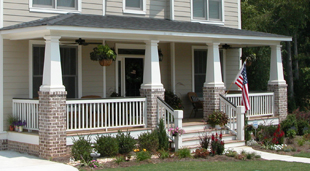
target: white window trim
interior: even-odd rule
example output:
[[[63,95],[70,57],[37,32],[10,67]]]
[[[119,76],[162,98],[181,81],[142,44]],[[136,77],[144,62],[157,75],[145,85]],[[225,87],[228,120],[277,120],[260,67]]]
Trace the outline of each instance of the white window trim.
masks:
[[[209,20],[205,19],[195,19],[193,15],[193,0],[191,0],[191,21],[194,22],[198,22],[204,24],[209,24],[220,25],[224,25],[225,19],[224,6],[224,2],[225,4],[224,0],[222,0],[222,4],[221,2],[222,8],[222,20],[214,20],[210,19],[212,20],[208,19]],[[209,18],[209,11],[207,14],[208,17],[206,18]]]
[[[0,0],[0,28],[4,27],[3,26],[3,0]]]
[[[125,58],[140,58],[144,59],[145,57],[145,55],[133,55],[119,54],[121,55],[117,55],[115,70],[116,83],[115,86],[116,93],[120,93],[118,91],[118,84],[119,84],[118,80],[119,75],[118,70],[119,70],[118,65],[118,61],[121,61],[121,78],[122,82],[121,87],[121,96],[125,97],[126,86],[125,81]],[[116,43],[115,46],[115,51],[118,52],[118,49],[145,49],[145,45],[141,44],[128,44]]]
[[[81,13],[82,9],[82,0],[77,0],[77,9],[57,9],[51,8],[37,7],[33,7],[33,0],[29,0],[29,10],[30,12],[34,12],[51,13],[57,13],[61,14],[70,13]]]
[[[123,13],[134,14],[138,14],[145,15],[146,13],[146,0],[142,0],[142,10],[136,10],[130,9],[126,9],[126,0],[123,0]]]
[[[194,51],[197,50],[208,50],[208,46],[192,46],[192,71],[191,69],[192,75],[191,73],[192,77],[192,92],[195,92],[195,81],[194,60]],[[220,69],[224,72],[222,74],[223,78],[222,78],[224,82],[225,85],[226,83],[226,50],[224,49],[219,49],[222,50],[223,56],[223,64],[220,65],[224,67]]]
[[[29,40],[29,61],[28,59],[29,65],[29,98],[33,98],[33,45],[44,45],[45,47],[45,41],[35,40]],[[79,48],[77,49],[78,53],[78,88],[77,92],[78,91],[77,97],[79,97],[79,99],[82,95],[82,47],[77,45],[65,45],[68,46],[76,46]],[[61,43],[67,43],[63,41],[59,44],[62,45]],[[66,42],[69,43],[73,43],[71,42]]]

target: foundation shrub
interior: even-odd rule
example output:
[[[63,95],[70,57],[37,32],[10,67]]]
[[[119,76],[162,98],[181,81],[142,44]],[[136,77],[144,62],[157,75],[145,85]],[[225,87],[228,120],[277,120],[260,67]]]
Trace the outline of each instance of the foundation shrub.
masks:
[[[119,153],[122,154],[127,154],[132,151],[135,147],[136,142],[134,138],[129,134],[131,133],[127,131],[126,134],[123,132],[119,130],[117,135],[116,136],[117,142],[118,140],[119,149]]]
[[[167,134],[165,129],[164,120],[162,119],[161,118],[157,129],[158,137],[159,145],[158,149],[168,150],[169,141],[168,140]]]
[[[155,131],[145,133],[141,133],[138,137],[138,142],[140,150],[145,149],[150,152],[155,153],[159,146],[158,134],[157,130],[153,130]]]
[[[309,128],[309,124],[308,121],[302,119],[298,119],[297,121],[298,129],[298,133],[296,134],[300,135],[304,135],[304,130]]]
[[[158,153],[160,159],[163,159],[171,157],[170,156],[169,151],[163,150],[159,150]]]
[[[286,137],[287,135],[287,131],[293,127],[297,129],[298,129],[297,121],[296,116],[295,114],[289,114],[286,119],[281,122],[282,129],[285,133]],[[295,131],[298,132],[298,130]]]
[[[71,149],[72,156],[73,156],[75,160],[82,160],[88,163],[93,158],[90,156],[90,152],[91,154],[93,148],[92,148],[90,140],[90,137],[88,136],[84,138],[83,136],[79,136],[77,140],[75,139],[73,139],[73,145]]]
[[[151,158],[151,153],[145,149],[144,149],[141,151],[136,153],[136,158],[139,162],[140,161],[146,160]]]
[[[211,138],[211,137],[206,134],[208,133],[206,133],[204,134],[200,136],[199,136],[201,148],[208,149],[209,147],[210,142]]]
[[[210,153],[207,149],[201,148],[200,149],[196,149],[194,153],[194,158],[207,158],[208,157]]]
[[[191,157],[190,150],[186,148],[182,149],[180,149],[176,152],[176,156],[178,156],[180,158],[190,158]]]
[[[111,136],[112,135],[108,135],[106,136],[97,136],[96,141],[95,148],[101,155],[102,156],[115,156],[119,151],[119,147],[118,142],[116,138]]]
[[[216,132],[215,137],[214,134],[212,134],[211,139],[211,151],[212,155],[217,155],[215,154],[222,155],[224,151],[224,141],[222,141],[222,134],[221,132],[219,136]]]
[[[273,135],[276,130],[278,128],[272,125],[259,125],[257,129],[257,133],[256,137],[257,141],[258,141],[262,144],[266,146],[269,146],[267,145],[272,144],[273,136]]]

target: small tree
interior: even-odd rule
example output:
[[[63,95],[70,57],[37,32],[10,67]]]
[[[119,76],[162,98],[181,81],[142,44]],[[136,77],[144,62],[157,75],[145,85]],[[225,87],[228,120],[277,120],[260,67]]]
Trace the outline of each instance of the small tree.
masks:
[[[159,123],[157,132],[158,132],[159,148],[160,149],[168,150],[169,141],[168,140],[167,134],[165,129],[164,120],[162,119],[161,118]]]

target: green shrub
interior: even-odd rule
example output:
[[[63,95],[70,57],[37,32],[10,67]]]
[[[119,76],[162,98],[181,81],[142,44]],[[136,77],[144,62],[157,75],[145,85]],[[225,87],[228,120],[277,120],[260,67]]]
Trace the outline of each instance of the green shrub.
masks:
[[[73,145],[71,149],[72,156],[73,156],[75,160],[84,160],[83,162],[89,163],[88,162],[93,158],[90,156],[90,152],[91,154],[93,148],[92,148],[89,135],[86,138],[86,139],[82,136],[78,136],[80,137],[76,140],[77,139],[73,139]]]
[[[234,157],[239,154],[235,151],[231,150],[227,150],[225,154],[226,156],[230,157]]]
[[[303,146],[305,142],[306,141],[302,138],[300,139],[298,139],[298,144],[299,146]]]
[[[178,156],[180,158],[187,158],[191,157],[190,150],[186,148],[182,149],[180,149],[176,152],[176,156]]]
[[[170,151],[162,150],[157,151],[159,152],[159,158],[162,159],[169,158],[170,157],[169,152]]]
[[[140,134],[138,137],[138,142],[140,150],[142,151],[142,149],[146,149],[146,150],[154,153],[158,149],[159,145],[158,135],[157,130],[153,130],[155,131]]]
[[[304,130],[305,128],[309,128],[309,124],[308,121],[304,120],[297,120],[298,130],[298,135],[304,135]]]
[[[287,132],[287,136],[292,139],[296,137],[296,131],[293,129],[289,129]]]
[[[151,158],[151,153],[146,150],[145,151],[143,150],[141,151],[136,153],[136,158],[139,162],[140,161],[146,160]]]
[[[257,129],[256,139],[262,143],[267,146],[272,143],[273,135],[276,130],[277,130],[277,127],[276,127],[272,125],[259,125]]]
[[[222,155],[224,151],[224,141],[222,141],[222,133],[220,133],[219,137],[217,133],[216,133],[215,137],[214,134],[212,134],[211,139],[211,151],[212,155],[217,155],[215,154]]]
[[[116,163],[119,164],[122,162],[126,161],[125,160],[123,156],[117,156],[115,160]]]
[[[119,148],[119,153],[122,154],[127,154],[133,150],[135,146],[136,142],[134,138],[129,134],[131,133],[127,131],[126,134],[123,132],[119,130],[118,129],[118,134],[116,136],[117,142],[118,140]]]
[[[165,128],[164,121],[165,120],[161,119],[160,120],[157,131],[158,135],[159,145],[159,149],[168,150],[169,141],[168,140],[167,134]]]
[[[287,133],[287,131],[293,127],[295,127],[297,130],[298,128],[297,122],[296,115],[292,114],[289,114],[286,119],[281,122],[281,126],[283,131],[284,131],[286,136],[288,136]],[[295,131],[298,132],[298,130]]]
[[[119,150],[119,146],[118,142],[116,138],[111,136],[112,135],[107,135],[105,136],[100,136],[102,137],[97,136],[96,141],[95,148],[101,155],[102,156],[113,156],[117,154],[118,154]]]

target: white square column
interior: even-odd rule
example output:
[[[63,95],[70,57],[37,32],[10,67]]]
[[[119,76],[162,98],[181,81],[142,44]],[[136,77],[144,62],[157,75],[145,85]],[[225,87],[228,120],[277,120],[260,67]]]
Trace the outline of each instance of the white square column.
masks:
[[[59,42],[60,36],[45,36],[44,39],[46,40],[45,43],[45,55],[44,60],[43,79],[42,84],[40,87],[40,91],[49,91],[47,92],[54,91],[65,91],[65,88],[62,81],[62,75],[61,64],[60,53]]]
[[[218,110],[219,108],[219,94],[224,94],[225,92],[225,87],[222,78],[220,59],[219,50],[219,43],[208,43],[208,51],[207,62],[206,77],[203,89],[204,106],[203,107],[204,115],[203,113],[204,119],[207,119],[208,115],[212,113],[214,110]]]

